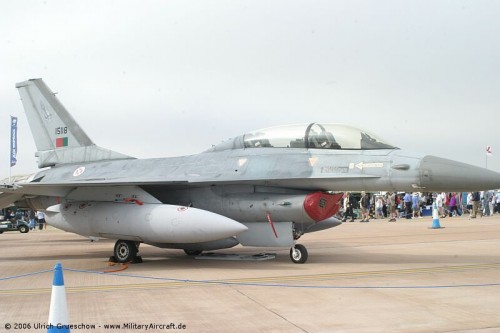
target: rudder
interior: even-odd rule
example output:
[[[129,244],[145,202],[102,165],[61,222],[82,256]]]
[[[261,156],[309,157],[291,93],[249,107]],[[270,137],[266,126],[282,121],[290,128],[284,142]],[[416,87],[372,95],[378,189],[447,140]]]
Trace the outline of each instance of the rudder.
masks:
[[[96,146],[65,108],[55,95],[41,79],[33,79],[16,84],[16,88],[18,88],[31,131],[38,151],[36,156],[39,158],[38,163],[40,168],[50,166],[61,164],[90,162],[103,160],[124,159],[132,158],[131,157]]]

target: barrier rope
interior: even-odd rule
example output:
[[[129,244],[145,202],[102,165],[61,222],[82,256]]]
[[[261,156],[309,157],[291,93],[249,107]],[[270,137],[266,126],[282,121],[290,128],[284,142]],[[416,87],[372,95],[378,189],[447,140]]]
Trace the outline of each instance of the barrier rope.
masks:
[[[430,289],[453,288],[480,287],[487,287],[500,286],[500,283],[470,284],[448,285],[435,285],[407,286],[349,286],[303,285],[264,283],[235,282],[216,280],[200,280],[182,279],[147,276],[128,274],[106,273],[107,274],[122,277],[145,279],[162,281],[198,284],[215,285],[240,286],[270,287],[293,288],[316,289]],[[68,268],[63,268],[63,270],[80,273],[95,274],[105,274],[105,273],[101,271],[80,270]]]
[[[122,264],[119,270],[113,271],[99,271],[83,270],[67,268],[63,268],[64,271],[89,274],[103,274],[121,277],[135,278],[182,283],[213,285],[240,286],[268,287],[283,288],[317,289],[435,289],[458,288],[496,287],[500,286],[500,283],[468,284],[446,285],[431,285],[409,286],[340,286],[318,285],[306,285],[274,283],[242,282],[235,282],[216,280],[197,280],[185,279],[167,278],[150,276],[146,276],[130,274],[119,274],[115,272],[124,270],[128,268],[128,264]],[[52,272],[55,270],[53,269],[7,277],[0,277],[0,282],[8,280],[32,276]]]
[[[51,272],[54,272],[54,268],[46,270],[29,273],[22,274],[13,276],[1,277],[0,276],[0,281],[5,281],[20,278],[38,275]],[[113,273],[125,270],[129,267],[127,263],[121,263],[119,268],[117,269],[111,269],[102,271],[102,273]],[[118,263],[110,262],[108,262],[108,266],[113,266],[118,265]],[[63,268],[63,270],[68,270],[64,268]],[[99,271],[95,271],[93,272],[97,272]]]
[[[51,269],[47,270],[41,271],[29,273],[19,275],[0,278],[0,281],[5,281],[7,280],[19,278],[31,276],[42,274],[55,271],[53,270],[55,269]]]

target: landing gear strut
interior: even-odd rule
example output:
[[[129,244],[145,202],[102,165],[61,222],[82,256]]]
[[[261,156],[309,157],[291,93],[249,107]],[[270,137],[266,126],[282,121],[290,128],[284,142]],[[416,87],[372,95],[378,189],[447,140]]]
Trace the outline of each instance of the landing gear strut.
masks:
[[[292,261],[293,262],[297,264],[302,264],[306,262],[308,258],[308,254],[307,250],[305,246],[300,244],[296,244],[295,246],[290,249],[290,257]]]
[[[300,244],[295,244],[290,250],[290,257],[293,263],[300,264],[302,264],[306,262],[308,258],[308,254],[307,250],[305,246]],[[293,226],[293,231],[292,229],[293,234],[294,244],[304,233],[303,227],[298,227],[300,226],[294,223]]]
[[[184,251],[187,255],[192,256],[197,256],[201,254],[202,252],[202,250],[196,250],[188,249],[184,249]]]
[[[139,256],[137,256],[139,249],[139,242],[136,242],[128,240],[117,240],[114,247],[114,256],[110,257],[110,261],[120,263],[126,263],[130,262],[135,263],[141,263],[143,259]]]

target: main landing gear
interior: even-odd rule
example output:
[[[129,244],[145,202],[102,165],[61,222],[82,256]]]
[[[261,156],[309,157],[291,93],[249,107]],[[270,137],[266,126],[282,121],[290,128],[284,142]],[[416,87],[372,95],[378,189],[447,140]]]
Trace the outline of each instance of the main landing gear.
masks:
[[[307,250],[305,246],[300,244],[296,244],[295,246],[290,249],[290,257],[292,261],[293,262],[297,264],[302,264],[306,262],[308,258],[308,254]]]
[[[139,247],[140,243],[138,242],[127,240],[117,240],[114,247],[114,256],[110,257],[109,261],[113,262],[122,263],[130,263],[128,262],[137,263],[142,263],[142,257],[138,256]]]
[[[142,263],[142,257],[137,255],[139,251],[139,247],[140,243],[138,242],[127,240],[117,240],[114,247],[114,256],[109,257],[109,261],[119,263]],[[290,250],[290,257],[293,263],[302,264],[306,262],[308,258],[308,254],[307,250],[305,246],[301,244],[295,244]],[[199,250],[184,250],[187,255],[194,256],[198,255],[203,252]]]

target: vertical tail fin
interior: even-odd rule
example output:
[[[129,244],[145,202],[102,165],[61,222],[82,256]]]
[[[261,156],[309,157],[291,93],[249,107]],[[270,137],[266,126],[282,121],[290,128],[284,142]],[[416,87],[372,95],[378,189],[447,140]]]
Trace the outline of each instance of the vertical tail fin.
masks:
[[[61,164],[78,163],[118,159],[127,159],[131,157],[96,146],[74,119],[41,79],[33,79],[16,84],[20,94],[23,105],[37,148],[38,163],[40,168],[50,166]]]

